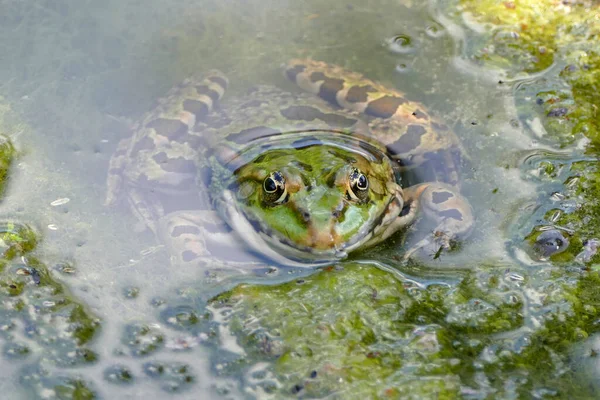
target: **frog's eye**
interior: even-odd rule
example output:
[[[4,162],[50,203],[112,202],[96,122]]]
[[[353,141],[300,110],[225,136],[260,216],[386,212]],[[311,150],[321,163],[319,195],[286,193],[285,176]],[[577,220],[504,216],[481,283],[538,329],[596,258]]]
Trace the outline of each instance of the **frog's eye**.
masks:
[[[285,179],[280,171],[275,171],[265,178],[263,182],[263,193],[265,202],[272,204],[280,204],[284,203],[287,199],[288,194],[285,183]]]
[[[365,202],[368,198],[368,189],[369,185],[368,180],[366,175],[361,172],[356,168],[353,168],[350,173],[349,178],[349,186],[348,195],[351,199],[356,201]]]

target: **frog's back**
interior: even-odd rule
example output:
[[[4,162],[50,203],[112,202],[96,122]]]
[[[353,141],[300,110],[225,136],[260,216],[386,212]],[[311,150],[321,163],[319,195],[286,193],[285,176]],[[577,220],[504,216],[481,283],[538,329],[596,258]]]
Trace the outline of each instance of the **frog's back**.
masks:
[[[368,128],[357,114],[343,110],[334,110],[325,101],[305,93],[297,93],[285,91],[274,86],[266,85],[258,85],[251,88],[245,93],[239,96],[225,100],[220,113],[215,115],[203,124],[198,126],[197,130],[202,131],[206,137],[215,138],[222,143],[227,143],[243,145],[257,138],[296,131],[307,130],[320,130],[367,133]]]
[[[201,140],[193,129],[197,122],[206,118],[222,96],[228,83],[224,75],[218,71],[210,71],[205,78],[191,78],[174,87],[163,97],[158,100],[150,112],[146,113],[132,129],[132,136],[121,141],[110,162],[107,183],[108,188],[106,201],[109,205],[114,203],[123,189],[138,188],[157,190],[163,192],[188,192],[193,188],[197,169],[197,147]]]
[[[431,115],[423,104],[407,99],[404,93],[373,81],[356,72],[350,71],[338,66],[308,59],[296,59],[289,62],[285,71],[287,77],[303,89],[320,97],[335,107],[340,107],[363,115],[370,128],[369,133],[372,138],[386,146],[388,154],[399,162],[400,166],[409,169],[419,166],[419,175],[424,179],[435,179],[455,185],[459,184],[459,166],[464,155],[464,150],[457,136],[448,126]],[[425,175],[428,171],[434,178]]]

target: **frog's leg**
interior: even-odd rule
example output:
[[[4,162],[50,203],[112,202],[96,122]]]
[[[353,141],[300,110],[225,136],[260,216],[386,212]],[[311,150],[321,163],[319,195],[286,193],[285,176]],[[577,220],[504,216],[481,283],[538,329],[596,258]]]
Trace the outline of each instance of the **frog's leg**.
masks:
[[[122,172],[128,161],[127,152],[131,142],[131,137],[120,140],[116,150],[109,162],[109,168],[107,178],[107,192],[105,200],[105,205],[110,206],[115,204],[118,198],[119,192],[121,191],[123,183]]]
[[[473,224],[474,219],[471,207],[467,200],[452,186],[438,182],[431,182],[417,185],[404,189],[405,207],[408,206],[408,213],[398,218],[414,219],[417,213],[421,212],[428,218],[437,224],[432,233],[418,242],[407,251],[404,258],[408,259],[417,251],[424,249],[430,249],[432,254],[437,256],[441,250],[450,250],[452,240],[467,236]]]
[[[142,190],[134,188],[128,188],[127,199],[130,205],[130,208],[142,225],[142,229],[135,229],[138,231],[142,231],[146,228],[150,229],[155,234],[157,234],[158,225],[156,221],[164,215],[164,209],[161,202],[153,198],[150,192],[146,190]]]
[[[240,246],[240,240],[216,212],[212,210],[186,210],[169,213],[160,219],[158,232],[162,243],[166,245],[170,253],[172,265],[179,266],[204,267],[212,270],[216,268],[240,271],[247,274],[252,265],[264,266],[264,263],[260,263],[247,252],[247,248]]]

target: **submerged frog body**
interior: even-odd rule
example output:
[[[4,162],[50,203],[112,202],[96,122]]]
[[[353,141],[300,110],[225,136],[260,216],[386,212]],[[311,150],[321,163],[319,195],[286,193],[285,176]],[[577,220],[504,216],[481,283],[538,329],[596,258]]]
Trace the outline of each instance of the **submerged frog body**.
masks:
[[[111,161],[108,179],[107,204],[114,204],[122,194],[141,221],[165,243],[178,263],[198,262],[221,251],[231,258],[230,244],[242,241],[256,252],[283,264],[311,265],[343,258],[349,253],[381,242],[396,232],[412,224],[418,214],[424,214],[436,224],[434,231],[406,252],[407,257],[419,248],[449,249],[451,240],[468,233],[473,221],[470,205],[458,192],[458,170],[462,149],[455,133],[429,115],[422,104],[409,101],[402,94],[339,67],[311,60],[292,60],[286,68],[286,76],[303,89],[314,94],[289,92],[270,86],[257,86],[242,96],[224,100],[218,110],[214,108],[225,92],[228,80],[215,70],[202,79],[190,79],[170,91],[154,110],[142,118],[132,137],[121,142]],[[410,175],[416,183],[404,188],[402,182]]]

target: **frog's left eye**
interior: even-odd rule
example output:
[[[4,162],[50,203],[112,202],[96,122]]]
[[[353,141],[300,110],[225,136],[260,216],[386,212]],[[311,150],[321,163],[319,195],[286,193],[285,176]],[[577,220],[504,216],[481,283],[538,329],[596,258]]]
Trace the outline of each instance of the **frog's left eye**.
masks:
[[[356,201],[365,202],[368,198],[368,191],[369,185],[367,176],[360,171],[356,168],[353,168],[350,173],[349,178],[349,187],[348,194],[351,199]]]
[[[268,175],[263,182],[263,194],[265,202],[272,204],[281,204],[285,202],[288,194],[285,183],[285,179],[283,175],[279,171],[275,171]]]

